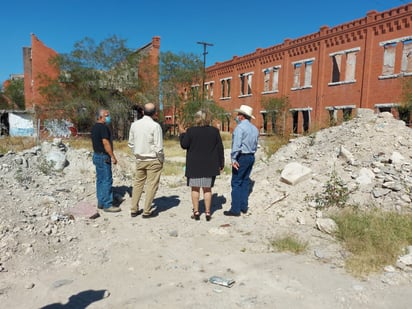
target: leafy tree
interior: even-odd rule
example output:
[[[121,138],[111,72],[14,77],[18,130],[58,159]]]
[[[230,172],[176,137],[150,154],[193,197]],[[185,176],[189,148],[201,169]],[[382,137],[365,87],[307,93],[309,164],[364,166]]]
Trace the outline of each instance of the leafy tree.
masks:
[[[182,110],[183,104],[189,100],[188,93],[191,92],[192,85],[199,84],[202,79],[202,63],[199,57],[191,53],[183,53],[175,54],[171,52],[162,52],[160,58],[160,70],[161,92],[162,101],[164,110],[172,109],[174,115],[182,116],[183,108]]]
[[[402,86],[401,105],[398,107],[399,117],[402,120],[408,125],[410,125],[410,117],[412,109],[412,78],[408,76],[402,79]]]
[[[92,39],[87,37],[80,41],[75,43],[72,53],[58,55],[52,61],[59,69],[61,73],[58,80],[47,80],[47,86],[41,88],[41,94],[47,98],[54,108],[49,112],[71,118],[78,126],[80,131],[90,130],[94,122],[96,110],[100,107],[109,109],[112,116],[114,133],[117,138],[124,138],[127,133],[126,129],[130,123],[130,112],[139,92],[138,67],[142,56],[126,47],[126,41],[113,36],[97,43]],[[41,77],[47,79],[47,76]]]
[[[9,81],[9,84],[5,88],[3,92],[3,93],[9,100],[13,105],[18,107],[18,108],[23,110],[25,109],[24,88],[24,80],[22,79],[14,79]]]
[[[193,85],[201,85],[203,78],[203,64],[199,57],[191,53],[183,53],[175,54],[171,52],[165,52],[161,54],[160,78],[161,80],[161,90],[163,106],[166,111],[172,109],[175,116],[181,122],[187,124],[192,123],[194,114],[200,109],[208,110],[211,114],[213,118],[219,118],[224,113],[224,109],[220,107],[212,101],[203,100],[200,96],[200,86],[194,88]]]

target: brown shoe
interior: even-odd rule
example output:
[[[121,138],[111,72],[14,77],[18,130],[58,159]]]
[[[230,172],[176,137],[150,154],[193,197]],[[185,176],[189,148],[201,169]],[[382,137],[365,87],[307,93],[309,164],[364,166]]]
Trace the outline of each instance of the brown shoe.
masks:
[[[118,207],[116,207],[110,206],[112,207],[104,208],[103,210],[104,212],[108,212],[112,213],[116,212],[120,212],[122,210]]]

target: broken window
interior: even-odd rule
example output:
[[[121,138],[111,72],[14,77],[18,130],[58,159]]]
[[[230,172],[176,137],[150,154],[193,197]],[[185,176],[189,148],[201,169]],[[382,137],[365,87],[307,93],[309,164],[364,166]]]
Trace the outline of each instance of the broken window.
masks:
[[[297,62],[293,63],[294,68],[293,71],[293,85],[292,89],[299,89],[307,87],[310,87],[312,83],[311,84],[312,75],[313,59],[306,59],[308,60],[304,60]],[[301,85],[302,79],[301,73],[302,74],[304,74],[303,79],[303,85]],[[302,72],[302,67],[304,67],[304,72]]]
[[[313,61],[308,61],[306,62],[305,63],[305,72],[304,87],[309,87],[311,86],[312,72],[312,67]]]
[[[340,81],[341,63],[341,59],[342,55],[341,54],[337,54],[332,56],[332,83],[338,82]]]
[[[240,75],[240,95],[244,95],[245,93],[245,75],[241,74],[243,75]]]
[[[263,92],[273,92],[278,91],[278,90],[279,70],[280,66],[276,66],[272,68],[267,68],[263,70]]]
[[[229,78],[225,79],[222,79],[221,82],[221,98],[226,98],[230,97],[230,83],[231,79]],[[213,83],[212,85],[211,92],[211,96],[213,96]]]
[[[356,62],[357,52],[350,52],[346,54],[346,64],[345,81],[354,81],[355,79],[355,74]]]
[[[303,108],[291,109],[290,112],[292,113],[293,125],[293,132],[294,134],[303,133],[301,132],[306,133],[309,131],[310,123],[310,116],[311,108],[309,107],[305,107],[307,108]],[[300,111],[302,115],[302,119],[303,120],[299,121],[299,115]]]
[[[209,99],[207,100],[213,99],[213,85],[214,83],[212,82],[208,82],[210,83],[205,83],[205,95],[206,99]]]
[[[244,74],[240,74],[240,95],[242,96],[247,95],[251,95],[252,93],[252,73],[242,73]]]
[[[403,73],[412,73],[412,39],[408,39],[410,40],[405,40],[403,43],[403,49],[402,56],[401,71]]]
[[[396,43],[392,43],[384,45],[384,61],[382,75],[386,76],[389,75],[393,75],[394,73],[395,62],[396,48]]]
[[[272,91],[278,91],[278,87],[279,73],[279,67],[274,67],[273,70],[272,88]]]
[[[293,88],[299,88],[300,86],[300,75],[301,63],[295,63],[294,66],[294,73]]]
[[[293,125],[293,133],[296,134],[298,133],[298,111],[292,111]]]
[[[310,118],[310,114],[309,110],[304,110],[302,111],[303,121],[303,132],[306,133],[308,132],[309,128]]]
[[[336,53],[330,54],[332,62],[332,74],[331,83],[347,82],[351,82],[355,81],[356,58],[359,48],[350,50],[342,51]]]
[[[191,96],[193,101],[195,101],[199,99],[199,85],[195,85],[191,87]]]
[[[353,108],[343,108],[343,121],[347,121],[351,119],[352,117],[352,112]]]
[[[270,91],[269,90],[270,75],[270,71],[269,69],[265,69],[264,72],[264,87],[263,91],[266,92]]]
[[[221,96],[222,98],[225,97],[226,83],[226,81],[225,80],[221,80]]]

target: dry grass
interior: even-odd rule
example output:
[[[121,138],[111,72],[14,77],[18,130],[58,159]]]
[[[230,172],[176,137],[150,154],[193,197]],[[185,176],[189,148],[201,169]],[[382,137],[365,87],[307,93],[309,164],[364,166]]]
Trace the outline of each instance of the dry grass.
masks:
[[[273,136],[265,136],[260,138],[260,143],[262,146],[264,151],[267,155],[269,157],[278,151],[281,147],[285,145],[289,142],[289,138],[287,137],[280,136],[276,135],[271,135]]]
[[[291,235],[287,235],[282,237],[274,239],[270,241],[271,246],[278,251],[283,252],[285,251],[295,253],[293,254],[298,254],[302,253],[307,250],[308,244],[308,243],[302,241],[295,236]]]
[[[0,154],[4,154],[8,152],[8,151],[17,152],[36,146],[37,142],[36,138],[30,137],[11,137],[8,136],[0,138]]]
[[[339,228],[336,237],[341,240],[344,246],[351,254],[346,263],[347,270],[353,274],[361,277],[370,273],[382,271],[382,268],[387,265],[394,265],[399,255],[405,254],[404,250],[406,246],[412,244],[412,215],[406,215],[393,212],[385,212],[377,209],[369,211],[352,208],[347,208],[332,216]]]

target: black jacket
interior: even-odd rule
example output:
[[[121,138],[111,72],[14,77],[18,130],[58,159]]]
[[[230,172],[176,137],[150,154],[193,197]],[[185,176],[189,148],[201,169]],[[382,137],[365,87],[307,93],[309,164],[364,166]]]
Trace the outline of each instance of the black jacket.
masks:
[[[211,177],[219,175],[224,166],[224,150],[222,141],[219,130],[217,128],[210,126],[201,126],[197,127],[192,127],[187,129],[186,133],[181,134],[179,138],[181,147],[187,150],[186,157],[186,167],[185,176],[191,178]]]

